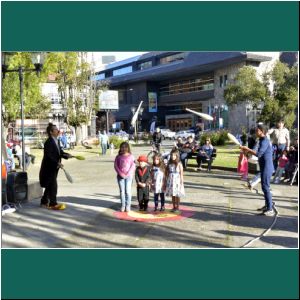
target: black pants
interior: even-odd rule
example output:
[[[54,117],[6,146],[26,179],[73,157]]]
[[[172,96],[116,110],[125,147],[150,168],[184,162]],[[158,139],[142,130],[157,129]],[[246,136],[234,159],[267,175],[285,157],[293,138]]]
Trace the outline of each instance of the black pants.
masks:
[[[161,204],[161,207],[164,207],[165,203],[165,194],[163,193],[155,193],[154,196],[155,207],[159,206],[158,205],[158,200],[160,195]]]
[[[57,173],[56,176],[53,176],[46,187],[44,191],[44,193],[41,199],[41,204],[48,204],[49,201],[49,206],[55,206],[57,203],[57,198],[56,200],[57,192]]]
[[[212,162],[211,158],[208,157],[204,155],[202,156],[203,155],[199,155],[198,154],[197,159],[198,168],[201,168],[202,163],[207,163],[208,165],[208,170],[211,170],[211,166]]]
[[[193,152],[186,153],[188,152],[182,152],[180,155],[180,159],[182,163],[184,170],[187,166],[187,160],[191,157],[192,153]]]
[[[147,210],[148,206],[149,198],[149,189],[148,187],[146,188],[138,188],[137,191],[137,196],[139,204],[139,208],[145,210]]]

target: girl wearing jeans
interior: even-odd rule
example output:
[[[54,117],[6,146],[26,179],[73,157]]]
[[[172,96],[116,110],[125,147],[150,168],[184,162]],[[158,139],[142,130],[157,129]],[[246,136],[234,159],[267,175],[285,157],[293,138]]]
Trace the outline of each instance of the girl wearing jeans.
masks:
[[[114,166],[117,173],[117,179],[120,191],[121,205],[121,212],[129,212],[131,208],[131,189],[133,177],[135,169],[135,163],[133,155],[131,153],[129,144],[127,142],[123,142],[120,146],[119,152],[115,159]]]

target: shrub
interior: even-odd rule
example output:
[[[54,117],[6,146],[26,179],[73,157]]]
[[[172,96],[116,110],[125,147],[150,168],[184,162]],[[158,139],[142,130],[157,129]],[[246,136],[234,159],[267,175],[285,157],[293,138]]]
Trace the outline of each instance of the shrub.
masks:
[[[200,141],[201,145],[205,144],[205,142],[206,138],[210,138],[211,142],[213,146],[220,145],[225,145],[225,143],[228,139],[227,132],[226,130],[223,130],[219,131],[207,132],[201,135],[201,139]]]
[[[298,136],[298,129],[296,128],[294,128],[290,130],[290,136],[291,144],[293,143]]]
[[[123,142],[125,141],[121,138],[117,136],[111,136],[109,139],[109,144],[113,144],[115,149],[119,149],[122,142]]]

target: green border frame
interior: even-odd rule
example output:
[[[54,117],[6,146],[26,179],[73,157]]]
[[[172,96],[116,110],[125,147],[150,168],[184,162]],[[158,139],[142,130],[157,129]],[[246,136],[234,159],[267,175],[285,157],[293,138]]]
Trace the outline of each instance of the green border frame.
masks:
[[[2,51],[139,51],[165,50],[208,51],[299,51],[299,2],[293,2],[43,2],[9,2],[1,1]],[[49,298],[145,298],[199,298],[286,298],[295,299],[299,297],[299,266],[299,249],[279,250],[226,250],[222,249],[176,250],[154,250],[144,249],[140,250],[68,249],[1,249],[2,299]]]
[[[79,51],[131,51],[136,50],[150,51],[154,50],[205,51],[239,51],[243,50],[252,51],[297,51],[299,43],[299,6],[298,2],[266,2],[262,1],[254,2],[243,1],[223,2],[166,2],[120,2],[116,1],[108,2],[63,2],[36,1],[8,2],[2,1],[1,5],[2,9],[2,51],[25,51],[36,50],[55,51],[59,50],[66,51],[74,50]]]

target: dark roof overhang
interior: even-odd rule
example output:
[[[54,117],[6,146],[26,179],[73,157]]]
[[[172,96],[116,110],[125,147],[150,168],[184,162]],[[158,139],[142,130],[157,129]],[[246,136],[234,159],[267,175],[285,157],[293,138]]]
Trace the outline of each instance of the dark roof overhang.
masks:
[[[124,85],[142,81],[162,81],[168,79],[172,79],[211,72],[224,67],[244,61],[259,61],[259,62],[272,60],[270,57],[244,52],[188,52],[186,57],[183,61],[178,61],[168,64],[155,66],[151,68],[105,79],[110,87],[116,87],[120,85]],[[139,57],[139,60],[145,59],[145,57],[153,57],[149,53]],[[161,56],[163,52],[156,52],[155,56]]]

